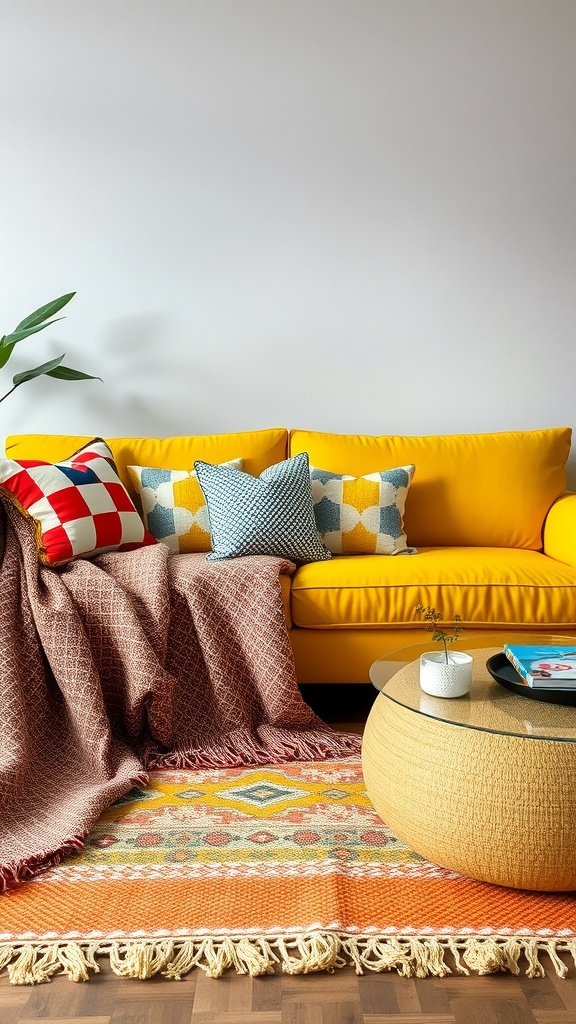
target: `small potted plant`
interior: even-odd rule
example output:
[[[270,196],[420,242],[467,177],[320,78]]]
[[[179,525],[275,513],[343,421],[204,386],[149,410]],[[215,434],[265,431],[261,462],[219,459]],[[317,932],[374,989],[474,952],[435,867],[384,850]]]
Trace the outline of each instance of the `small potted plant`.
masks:
[[[452,617],[453,626],[449,629],[440,625],[444,618],[442,613],[431,607],[418,604],[414,610],[421,615],[427,624],[423,627],[432,634],[432,640],[442,645],[440,650],[424,653],[420,658],[420,687],[427,693],[433,696],[448,697],[459,697],[469,692],[472,679],[472,657],[464,652],[448,650],[449,646],[457,641],[462,631],[461,617],[455,613]]]

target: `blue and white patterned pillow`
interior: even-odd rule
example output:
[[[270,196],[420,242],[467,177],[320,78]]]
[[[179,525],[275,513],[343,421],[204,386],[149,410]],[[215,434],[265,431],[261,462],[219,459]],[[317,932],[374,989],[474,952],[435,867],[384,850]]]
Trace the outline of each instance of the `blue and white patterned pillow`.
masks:
[[[213,551],[206,556],[210,561],[253,554],[267,554],[286,558],[298,563],[326,560],[332,556],[320,541],[314,515],[308,457],[305,452],[269,467],[258,478],[237,470],[200,461],[195,461],[195,470],[208,507]]]

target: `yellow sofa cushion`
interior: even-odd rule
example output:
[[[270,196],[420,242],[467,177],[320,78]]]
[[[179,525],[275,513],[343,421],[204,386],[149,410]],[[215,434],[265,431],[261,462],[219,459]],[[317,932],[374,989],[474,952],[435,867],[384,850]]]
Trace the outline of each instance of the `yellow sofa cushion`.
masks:
[[[549,508],[565,489],[566,479],[564,467],[570,450],[571,428],[551,428],[532,431],[514,431],[497,433],[417,436],[392,436],[343,435],[293,429],[290,438],[290,455],[307,452],[311,464],[331,472],[360,476],[412,463],[417,467],[406,502],[404,528],[409,544],[417,547],[443,545],[496,546],[541,550],[543,523]]]
[[[132,465],[169,469],[192,470],[196,459],[218,464],[239,458],[243,459],[244,471],[257,476],[266,468],[286,458],[288,433],[284,427],[262,430],[221,434],[156,438],[104,438],[112,451],[122,481],[132,496],[136,493],[127,468]],[[6,441],[6,455],[16,460],[36,458],[51,462],[61,461],[90,441],[90,436],[26,434],[9,436]]]
[[[306,565],[298,569],[293,579],[291,606],[292,619],[295,626],[313,628],[395,627],[420,621],[414,610],[418,603],[435,607],[450,619],[453,614],[460,614],[464,625],[521,627],[529,624],[539,627],[576,625],[576,568],[531,550],[499,548],[447,548],[420,549],[417,556],[403,558],[382,558],[376,555],[333,557],[331,561]]]

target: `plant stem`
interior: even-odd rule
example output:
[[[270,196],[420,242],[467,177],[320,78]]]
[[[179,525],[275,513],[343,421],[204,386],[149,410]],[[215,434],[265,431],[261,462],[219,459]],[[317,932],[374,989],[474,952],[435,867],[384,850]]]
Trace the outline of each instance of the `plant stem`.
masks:
[[[446,637],[443,635],[442,639],[444,647],[445,659],[445,663],[448,664],[448,653],[447,646]]]
[[[16,385],[10,389],[7,393],[0,398],[0,402],[4,401],[16,388],[18,386]]]

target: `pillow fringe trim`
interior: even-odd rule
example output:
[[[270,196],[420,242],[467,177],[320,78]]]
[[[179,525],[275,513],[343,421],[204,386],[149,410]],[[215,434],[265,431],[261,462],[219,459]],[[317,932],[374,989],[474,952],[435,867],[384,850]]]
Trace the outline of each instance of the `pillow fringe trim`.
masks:
[[[50,981],[54,975],[64,975],[71,981],[88,981],[93,973],[101,973],[96,957],[107,957],[112,972],[119,977],[147,979],[158,974],[176,981],[197,967],[211,978],[219,978],[231,967],[239,974],[254,976],[275,973],[277,968],[286,974],[297,975],[321,971],[330,972],[352,965],[356,973],[396,971],[402,977],[446,976],[450,974],[479,975],[503,972],[519,975],[523,964],[527,978],[543,977],[546,972],[539,958],[542,953],[547,954],[558,978],[566,978],[570,969],[559,955],[570,954],[576,968],[576,939],[492,936],[488,937],[351,935],[347,933],[317,930],[304,934],[212,937],[138,940],[0,943],[0,974],[6,970],[12,985],[28,985]],[[446,953],[451,955],[451,966],[446,961]]]
[[[5,497],[11,505],[21,515],[31,522],[33,526],[35,541],[39,559],[42,564],[48,567],[53,568],[66,564],[68,560],[56,562],[52,562],[48,559],[46,548],[43,542],[43,538],[42,523],[35,517],[21,504],[16,495],[7,489],[3,487],[3,493]]]

